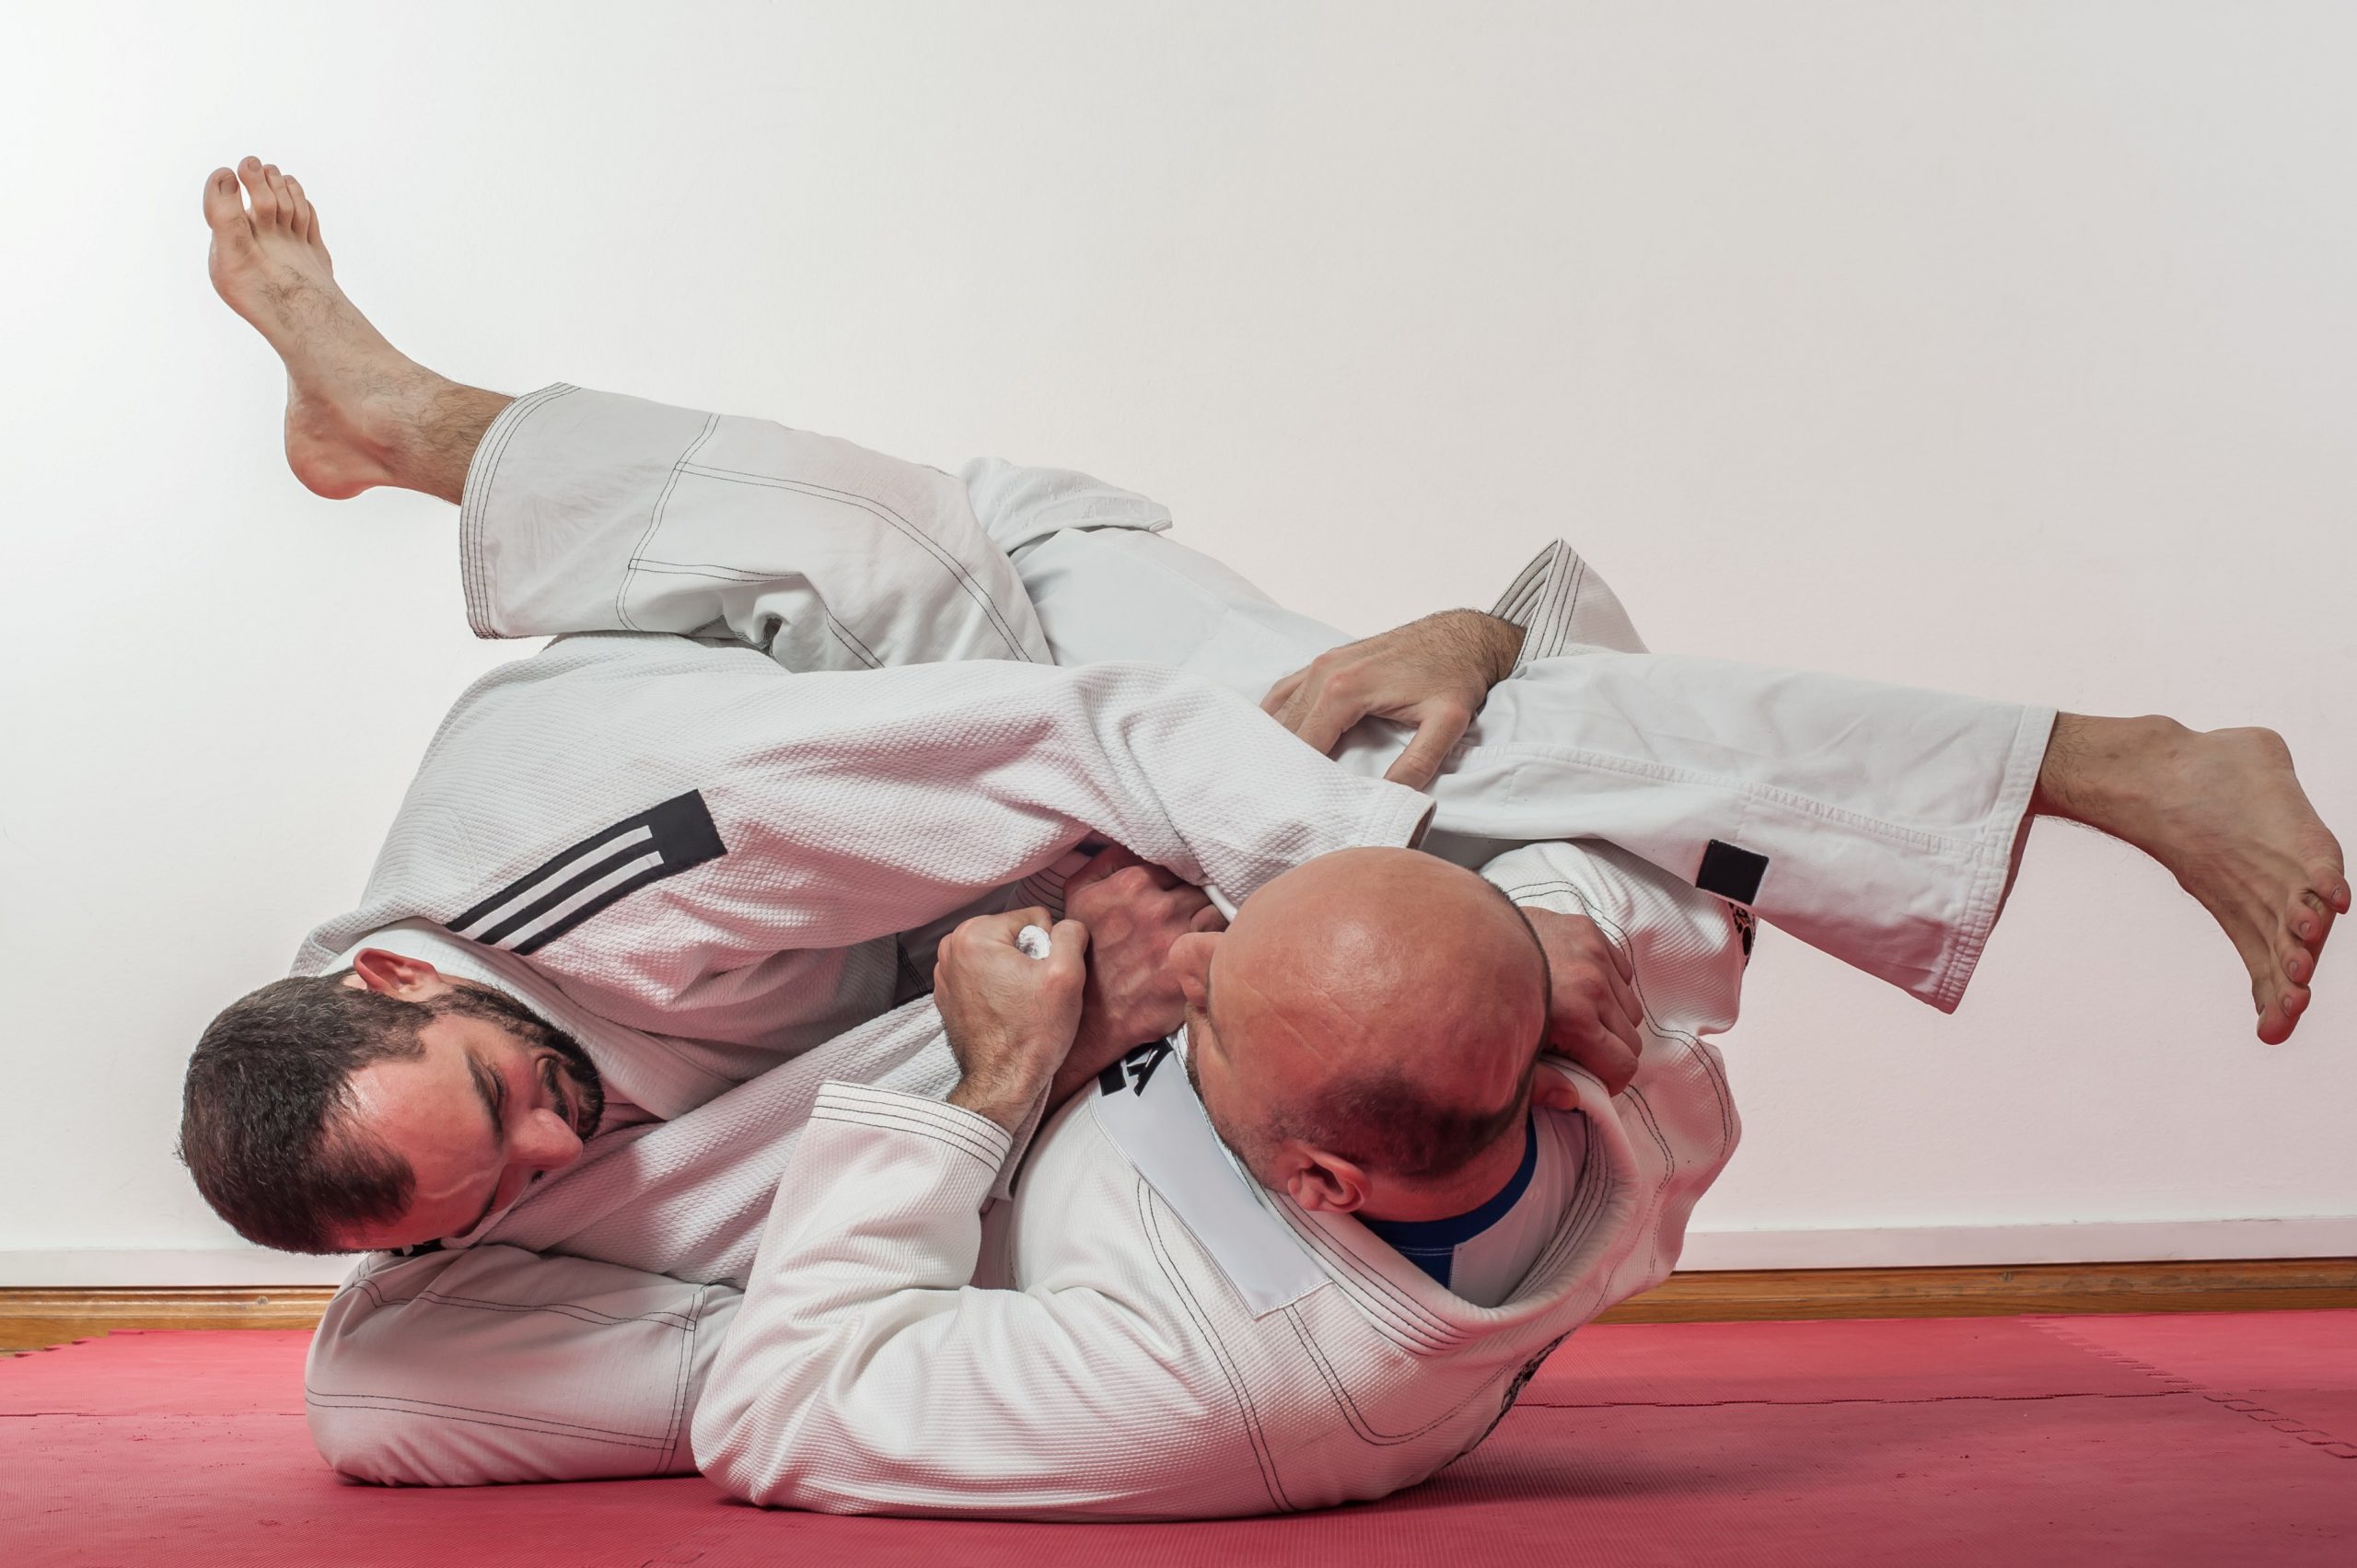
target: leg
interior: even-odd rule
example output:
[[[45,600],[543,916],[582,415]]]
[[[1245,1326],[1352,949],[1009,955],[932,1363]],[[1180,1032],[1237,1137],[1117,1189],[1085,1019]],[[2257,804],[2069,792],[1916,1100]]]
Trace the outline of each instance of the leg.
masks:
[[[2285,1039],[2306,1005],[2323,940],[2351,900],[2340,847],[2302,793],[2281,739],[2263,730],[2194,733],[2166,719],[2096,719],[1849,680],[1666,656],[1628,656],[1589,652],[1540,660],[1499,688],[1432,792],[1440,803],[1431,846],[1473,865],[1505,843],[1575,836],[1608,838],[1679,877],[1698,877],[1713,839],[1767,858],[1756,887],[1730,889],[1765,920],[1945,1009],[1956,1005],[2011,885],[2032,816],[2055,815],[2115,833],[2162,862],[2224,928],[2249,972],[2262,1040]],[[1253,698],[1346,635],[1283,609],[1223,565],[1135,525],[1033,530],[1018,511],[981,504],[984,524],[1013,553],[1059,663],[1138,657],[1178,665]],[[1374,720],[1353,731],[1337,755],[1346,767],[1378,776],[1397,754],[1405,733]],[[1608,640],[1631,647],[1619,604],[1604,590],[1597,620],[1563,594],[1574,644]]]
[[[463,578],[471,622],[480,635],[521,637],[608,629],[736,636],[795,669],[850,669],[981,657],[1047,662],[1047,651],[1014,570],[975,521],[964,485],[943,472],[772,423],[680,409],[559,385],[514,400],[452,383],[400,354],[336,286],[308,195],[275,169],[249,159],[241,171],[254,209],[249,216],[229,171],[215,171],[205,191],[214,279],[225,299],[268,338],[288,366],[287,453],[297,477],[317,493],[339,498],[386,484],[459,502]]]
[[[333,1299],[313,1340],[306,1368],[307,1419],[321,1457],[344,1475],[382,1484],[454,1486],[517,1481],[633,1478],[692,1472],[689,1432],[694,1407],[741,1295],[728,1284],[701,1284],[581,1258],[537,1255],[509,1246],[482,1246],[403,1259],[379,1253],[366,1260]]]

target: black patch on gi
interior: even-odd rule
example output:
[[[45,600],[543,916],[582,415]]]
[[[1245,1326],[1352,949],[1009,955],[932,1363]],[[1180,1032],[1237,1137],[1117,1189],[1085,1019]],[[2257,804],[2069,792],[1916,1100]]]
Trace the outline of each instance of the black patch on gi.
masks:
[[[1152,1076],[1162,1062],[1172,1054],[1174,1049],[1166,1039],[1146,1043],[1134,1048],[1119,1061],[1102,1070],[1097,1078],[1100,1094],[1109,1096],[1125,1091],[1142,1096]]]
[[[1716,839],[1708,842],[1694,885],[1703,891],[1742,905],[1755,902],[1769,858]]]
[[[447,923],[447,930],[486,946],[504,947],[519,955],[530,955],[643,888],[721,857],[726,851],[700,792],[691,791],[617,823],[576,843]],[[651,855],[656,859],[551,923],[540,923],[549,912],[627,865]],[[493,922],[481,930],[470,929],[495,914]]]
[[[1756,919],[1748,910],[1739,905],[1729,905],[1728,909],[1734,925],[1739,938],[1742,954],[1747,962],[1752,954],[1756,933]]]

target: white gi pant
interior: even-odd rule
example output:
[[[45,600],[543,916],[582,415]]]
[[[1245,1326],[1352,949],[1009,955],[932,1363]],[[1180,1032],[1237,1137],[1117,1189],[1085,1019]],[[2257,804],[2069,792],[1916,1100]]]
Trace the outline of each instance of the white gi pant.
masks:
[[[479,631],[514,636],[612,628],[737,635],[791,666],[842,668],[941,656],[1165,659],[1252,697],[1342,635],[1284,611],[1224,569],[1155,534],[1167,518],[1151,503],[1078,475],[977,463],[963,482],[795,432],[560,387],[517,401],[485,436],[463,510],[469,610]],[[1439,785],[1437,822],[1469,861],[1492,843],[1584,835],[1609,839],[1683,878],[1704,876],[1787,929],[1944,1008],[1956,1005],[1993,918],[2051,718],[2050,712],[1595,645],[1639,647],[1614,601],[1570,551],[1552,547],[1500,605],[1529,630],[1526,666],[1498,689]],[[669,1123],[601,1138],[579,1165],[541,1184],[473,1247],[366,1262],[322,1323],[308,1379],[314,1429],[331,1463],[367,1479],[434,1482],[666,1473],[688,1468],[691,1414],[749,1263],[756,1198],[778,1179],[820,1080],[878,1081],[937,1097],[955,1078],[922,1005],[762,1075]],[[1399,741],[1391,726],[1370,725],[1351,738],[1344,765],[1378,772]],[[747,450],[726,482],[696,488],[702,459],[732,438]],[[1007,597],[1009,552],[1029,604]],[[948,589],[910,591],[911,565]]]

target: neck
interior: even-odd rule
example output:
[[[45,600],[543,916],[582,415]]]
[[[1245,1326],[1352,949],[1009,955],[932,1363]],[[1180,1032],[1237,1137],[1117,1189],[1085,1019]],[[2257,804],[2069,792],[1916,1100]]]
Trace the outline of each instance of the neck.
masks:
[[[1448,1218],[1475,1209],[1505,1188],[1518,1171],[1532,1135],[1527,1116],[1516,1122],[1510,1133],[1481,1153],[1470,1166],[1438,1183],[1406,1184],[1386,1177],[1374,1185],[1357,1213],[1368,1220],[1412,1222]]]

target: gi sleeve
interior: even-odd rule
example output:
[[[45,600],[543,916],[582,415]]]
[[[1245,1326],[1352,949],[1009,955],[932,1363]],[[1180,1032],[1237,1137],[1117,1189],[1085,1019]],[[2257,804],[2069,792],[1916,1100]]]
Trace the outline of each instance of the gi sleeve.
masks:
[[[692,1450],[702,1471],[730,1494],[756,1504],[825,1511],[1020,1517],[1078,1514],[1154,1516],[1234,1510],[1261,1491],[1250,1441],[1237,1432],[1233,1459],[1219,1475],[1170,1462],[1170,1432],[1203,1422],[1207,1389],[1187,1386],[1171,1342],[1179,1330],[1142,1306],[1093,1288],[981,1289],[970,1286],[982,1237],[978,1213],[1010,1147],[1006,1133],[983,1117],[937,1102],[836,1083],[824,1089],[780,1189],[737,1319],[714,1365],[691,1427]]]
[[[1036,871],[1095,835],[1237,900],[1284,870],[1335,848],[1414,843],[1432,803],[1415,791],[1344,772],[1235,696],[1168,669],[1111,664],[1077,669],[979,660],[869,672],[783,675],[753,654],[672,638],[571,638],[487,679],[444,726],[372,882],[369,906],[314,935],[303,958],[323,962],[367,932],[420,912],[410,889],[435,889],[424,910],[461,938],[531,959],[602,1017],[658,1032],[731,1040],[749,1012],[679,1014],[681,1005],[772,994],[798,1017],[837,985],[819,966],[859,962],[845,950],[935,920]],[[798,955],[797,973],[781,974],[780,955]]]
[[[978,523],[964,484],[953,475],[772,422],[687,410],[559,384],[515,400],[491,424],[473,456],[461,500],[461,572],[470,625],[480,637],[520,637],[617,630],[731,636],[798,670],[874,668],[884,665],[976,658],[1048,662],[1048,646],[1012,564]]]

